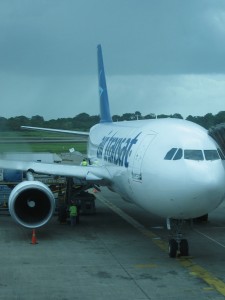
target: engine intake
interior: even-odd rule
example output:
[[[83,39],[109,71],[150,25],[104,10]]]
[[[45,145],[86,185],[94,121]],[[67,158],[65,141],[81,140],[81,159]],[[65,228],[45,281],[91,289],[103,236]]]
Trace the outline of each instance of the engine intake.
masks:
[[[37,181],[25,181],[20,183],[13,189],[11,193],[8,201],[9,211],[12,217],[16,222],[25,227],[33,229],[45,225],[49,221],[53,214],[55,210],[55,199],[52,192],[46,185],[41,182]]]

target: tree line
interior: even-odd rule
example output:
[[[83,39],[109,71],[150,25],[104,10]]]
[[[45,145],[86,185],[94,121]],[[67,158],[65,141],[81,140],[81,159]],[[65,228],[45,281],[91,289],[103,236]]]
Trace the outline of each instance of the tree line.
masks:
[[[100,119],[98,115],[91,116],[86,113],[81,113],[72,118],[61,118],[48,120],[44,120],[43,116],[36,115],[29,118],[22,116],[11,117],[9,118],[0,117],[0,131],[20,131],[22,126],[31,126],[51,128],[55,128],[69,130],[78,130],[87,131],[94,125],[98,123]],[[214,115],[211,113],[209,113],[204,116],[195,116],[189,115],[186,119],[202,126],[207,129],[218,124],[225,123],[225,111],[222,111]],[[150,119],[163,118],[176,118],[183,119],[182,115],[178,113],[171,115],[167,115],[163,114],[157,115],[151,113],[144,116],[138,111],[134,113],[126,113],[122,115],[113,115],[112,117],[113,121],[125,121]]]

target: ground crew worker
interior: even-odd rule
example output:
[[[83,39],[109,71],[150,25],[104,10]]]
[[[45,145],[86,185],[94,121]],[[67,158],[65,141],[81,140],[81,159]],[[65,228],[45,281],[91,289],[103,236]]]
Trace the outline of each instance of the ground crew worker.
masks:
[[[74,226],[76,223],[77,212],[77,208],[75,204],[73,203],[75,202],[71,202],[71,204],[69,208],[70,219],[71,225],[72,226]]]
[[[87,159],[83,159],[82,163],[81,161],[81,166],[87,166],[88,164],[86,160]]]

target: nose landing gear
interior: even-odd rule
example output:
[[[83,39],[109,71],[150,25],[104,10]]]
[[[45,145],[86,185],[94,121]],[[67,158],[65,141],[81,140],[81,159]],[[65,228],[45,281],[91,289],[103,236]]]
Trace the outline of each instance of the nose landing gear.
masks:
[[[172,230],[172,237],[174,238],[169,239],[169,246],[168,253],[171,258],[174,258],[178,256],[188,256],[189,254],[189,247],[188,242],[187,240],[182,238],[183,234],[182,236],[181,229],[183,224],[183,220],[169,219],[167,219],[167,228],[170,230]]]

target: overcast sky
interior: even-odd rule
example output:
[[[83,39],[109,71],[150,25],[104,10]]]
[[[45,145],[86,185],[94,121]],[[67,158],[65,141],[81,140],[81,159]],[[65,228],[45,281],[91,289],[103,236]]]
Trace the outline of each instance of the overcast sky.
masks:
[[[163,114],[181,113],[185,118],[189,115],[200,116],[210,112],[214,114],[225,109],[225,0],[73,0],[0,0],[0,79],[1,83],[0,92],[1,109],[0,116],[8,118],[22,115],[29,117],[40,114],[46,120],[67,117],[72,117],[84,112],[93,115],[99,114],[96,48],[98,43],[102,44],[109,97],[112,115],[138,111],[145,115],[150,113]]]

